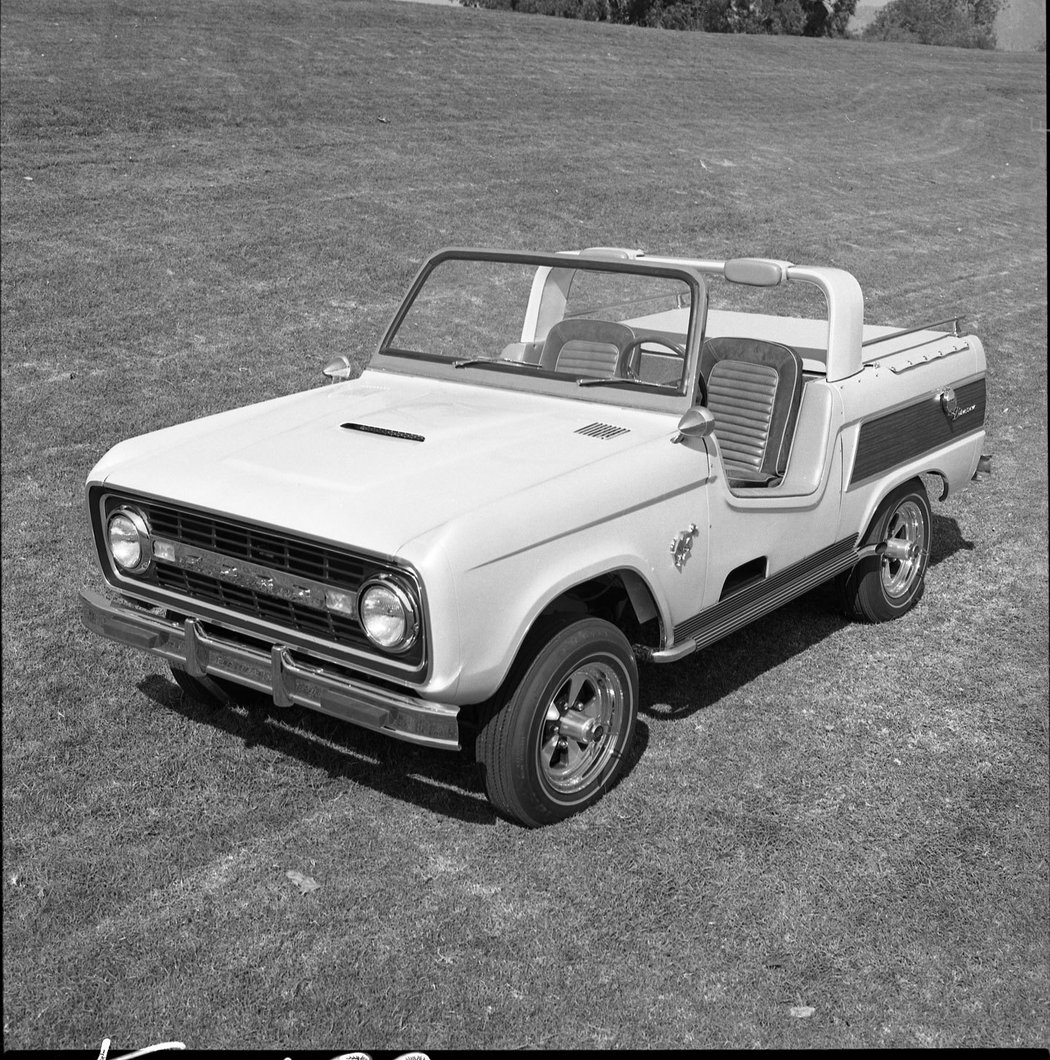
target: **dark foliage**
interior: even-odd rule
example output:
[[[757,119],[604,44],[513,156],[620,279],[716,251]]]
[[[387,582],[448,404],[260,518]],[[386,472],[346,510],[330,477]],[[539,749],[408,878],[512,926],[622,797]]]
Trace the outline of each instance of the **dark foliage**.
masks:
[[[533,13],[591,21],[624,21],[616,16],[618,9],[627,5],[614,0],[459,0],[463,6],[515,11],[522,13]]]
[[[840,37],[846,35],[846,26],[856,7],[857,0],[459,0],[466,6],[536,13],[593,21],[604,21],[657,28],[735,33],[758,33]]]
[[[906,42],[970,48],[994,49],[996,45],[994,25],[1002,0],[891,0],[864,31],[863,39],[869,41]]]

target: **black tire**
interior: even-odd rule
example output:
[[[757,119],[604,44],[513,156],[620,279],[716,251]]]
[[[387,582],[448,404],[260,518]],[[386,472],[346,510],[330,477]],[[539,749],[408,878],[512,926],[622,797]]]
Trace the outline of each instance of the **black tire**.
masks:
[[[931,506],[921,481],[913,480],[892,491],[879,508],[865,543],[877,545],[880,553],[862,560],[840,579],[843,609],[847,616],[870,622],[880,622],[898,618],[915,606],[923,594],[931,544],[932,524]]]
[[[209,677],[198,678],[174,666],[170,666],[172,677],[185,696],[198,703],[212,709],[226,708],[238,700],[238,686],[219,678]]]
[[[475,755],[483,767],[488,798],[496,810],[526,827],[537,827],[562,820],[596,803],[620,776],[634,736],[638,707],[638,672],[633,650],[623,633],[611,623],[598,618],[568,619],[543,625],[526,642],[519,660],[481,725]]]

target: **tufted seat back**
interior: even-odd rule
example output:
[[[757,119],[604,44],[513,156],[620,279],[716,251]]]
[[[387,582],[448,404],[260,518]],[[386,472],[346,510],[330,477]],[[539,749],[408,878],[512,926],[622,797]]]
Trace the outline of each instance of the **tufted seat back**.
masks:
[[[706,340],[701,350],[700,369],[707,385],[708,407],[715,417],[715,431],[731,486],[770,486],[779,482],[785,471],[800,404],[802,384],[802,363],[795,351],[781,344],[750,338],[719,337]]]
[[[622,357],[627,345],[634,339],[634,332],[625,325],[608,321],[585,319],[565,319],[554,325],[548,334],[542,350],[539,363],[542,367],[557,371],[601,378],[623,375]]]

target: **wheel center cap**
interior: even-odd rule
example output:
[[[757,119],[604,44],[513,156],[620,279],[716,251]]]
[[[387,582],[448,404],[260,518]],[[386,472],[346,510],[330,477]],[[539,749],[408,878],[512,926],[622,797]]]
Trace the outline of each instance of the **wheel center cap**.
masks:
[[[560,718],[559,729],[560,734],[582,744],[587,744],[600,737],[601,727],[596,718],[589,717],[577,711],[570,710]]]

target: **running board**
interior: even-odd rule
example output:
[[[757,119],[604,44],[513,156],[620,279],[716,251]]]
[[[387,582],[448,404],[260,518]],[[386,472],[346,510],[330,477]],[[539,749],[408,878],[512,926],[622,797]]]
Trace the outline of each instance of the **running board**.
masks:
[[[674,662],[713,643],[822,584],[836,575],[853,567],[866,552],[858,553],[855,534],[757,583],[747,586],[715,605],[675,626],[673,645],[665,649],[644,652],[642,657],[647,661],[662,663]]]

